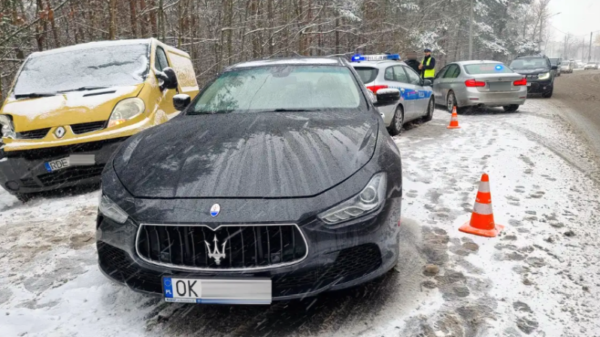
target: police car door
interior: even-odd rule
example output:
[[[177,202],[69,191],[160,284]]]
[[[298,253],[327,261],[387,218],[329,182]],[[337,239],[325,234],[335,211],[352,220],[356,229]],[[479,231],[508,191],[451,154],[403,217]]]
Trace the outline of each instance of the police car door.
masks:
[[[411,68],[402,66],[402,67],[406,72],[410,82],[413,87],[413,92],[411,92],[409,96],[413,103],[413,114],[410,119],[415,119],[420,117],[424,115],[426,111],[428,102],[432,92],[429,87],[426,88],[421,86],[421,79],[417,73]]]
[[[389,77],[393,82],[393,83],[390,87],[398,88],[403,99],[404,115],[404,120],[406,121],[411,119],[415,112],[414,100],[408,99],[408,94],[415,90],[414,85],[410,84],[410,80],[400,65],[396,65],[386,69],[386,81]]]

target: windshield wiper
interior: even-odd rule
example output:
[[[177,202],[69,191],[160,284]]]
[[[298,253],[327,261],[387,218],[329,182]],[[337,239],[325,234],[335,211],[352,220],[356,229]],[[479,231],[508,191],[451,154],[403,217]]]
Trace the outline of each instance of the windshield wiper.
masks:
[[[310,112],[321,111],[321,109],[289,109],[282,108],[278,109],[271,110],[269,111],[276,112]]]
[[[55,94],[57,93],[50,92],[42,93],[44,92],[39,92],[37,93],[33,93],[19,94],[15,94],[15,98],[17,99],[22,98],[30,98],[49,97],[57,95]]]
[[[87,91],[92,90],[105,89],[109,87],[91,86],[85,86],[83,87],[71,89],[61,90],[57,92],[61,93],[77,91]]]

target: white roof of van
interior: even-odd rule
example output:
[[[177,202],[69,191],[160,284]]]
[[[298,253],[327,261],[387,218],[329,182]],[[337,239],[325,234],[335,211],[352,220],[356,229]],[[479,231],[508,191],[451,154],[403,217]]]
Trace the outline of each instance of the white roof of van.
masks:
[[[70,52],[92,48],[103,47],[116,46],[125,45],[146,44],[150,44],[151,39],[130,39],[128,40],[114,40],[106,41],[90,42],[59,48],[49,50],[40,52],[35,52],[30,55],[32,56],[41,55],[45,55],[57,53]]]

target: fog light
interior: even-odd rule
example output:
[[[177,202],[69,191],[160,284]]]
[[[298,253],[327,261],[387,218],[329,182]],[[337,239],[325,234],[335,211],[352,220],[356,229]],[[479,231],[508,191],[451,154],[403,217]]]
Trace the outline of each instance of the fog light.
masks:
[[[17,182],[13,181],[8,181],[6,184],[6,188],[12,191],[17,191],[19,188],[19,184]]]

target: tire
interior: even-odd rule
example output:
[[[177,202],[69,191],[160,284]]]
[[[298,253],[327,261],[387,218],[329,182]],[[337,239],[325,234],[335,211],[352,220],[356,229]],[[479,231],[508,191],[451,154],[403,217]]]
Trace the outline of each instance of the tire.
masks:
[[[519,109],[519,105],[515,104],[507,106],[503,106],[503,108],[505,111],[506,112],[515,112]]]
[[[15,194],[15,196],[17,199],[23,203],[26,203],[32,199],[33,195],[32,194],[28,194],[19,193]]]
[[[542,94],[542,97],[545,98],[551,98],[553,94],[553,87],[552,87],[549,92],[545,93]]]
[[[456,103],[456,101],[455,94],[451,91],[450,90],[447,97],[446,108],[451,114],[454,106],[456,106],[458,112],[458,107]]]
[[[404,112],[402,106],[399,105],[396,109],[392,122],[389,129],[390,135],[393,136],[399,135],[401,133],[404,122]]]
[[[433,97],[431,97],[429,102],[427,108],[426,114],[422,119],[423,122],[427,122],[432,120],[434,111],[435,109],[435,101]]]

